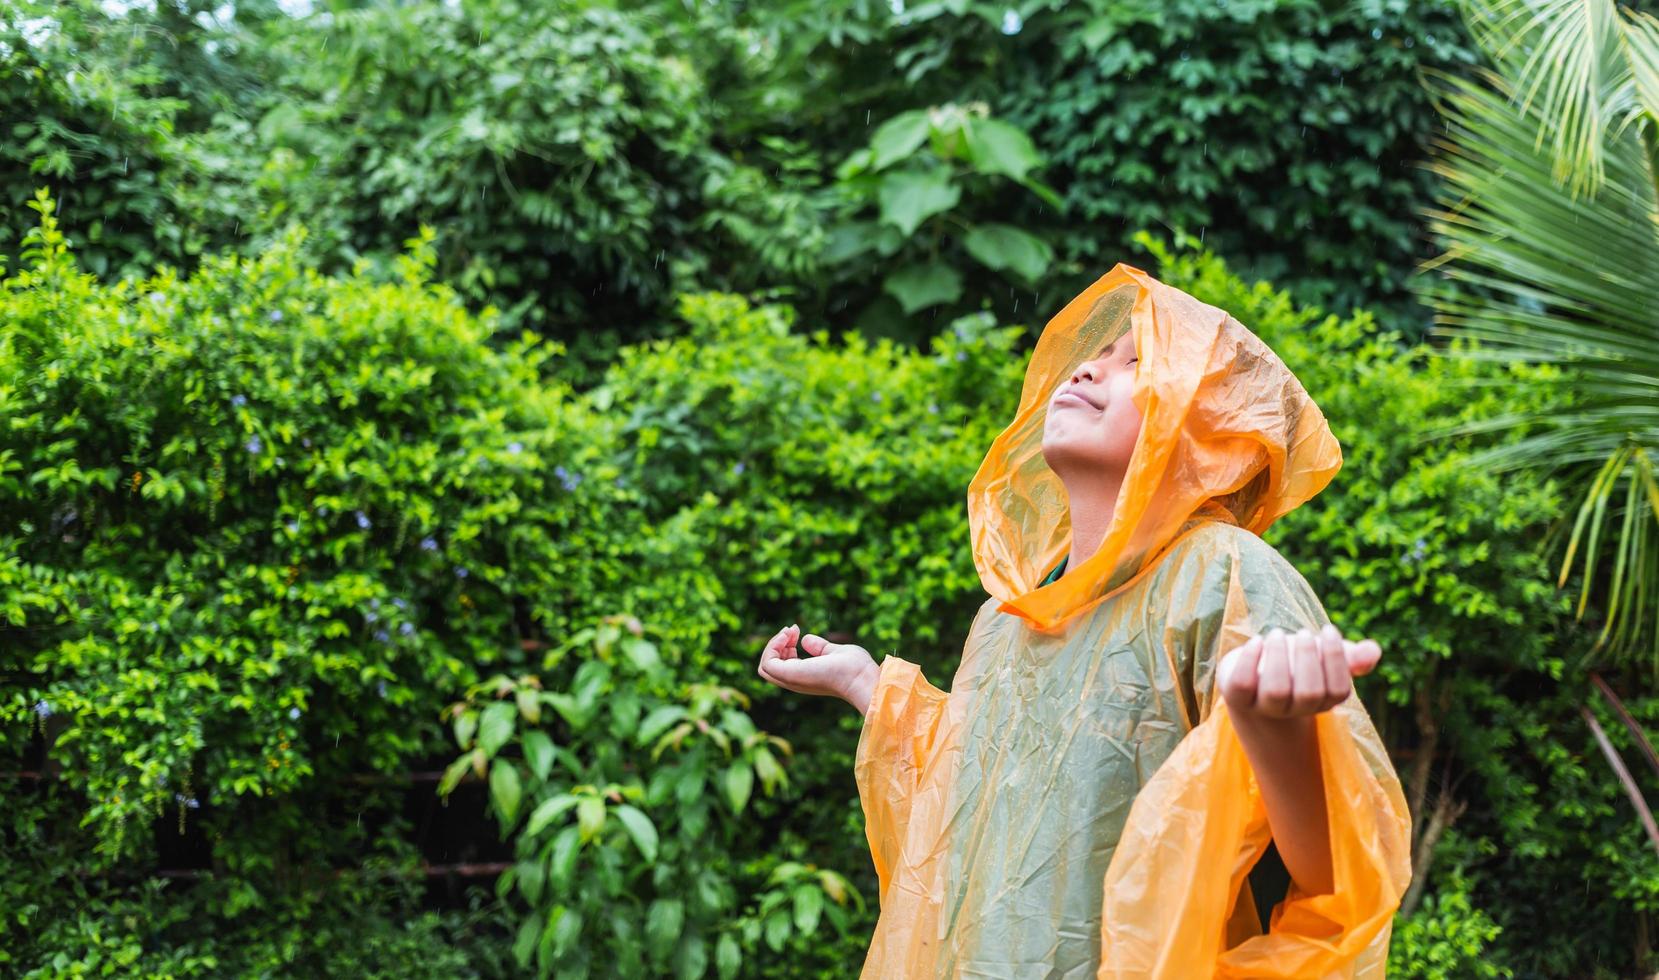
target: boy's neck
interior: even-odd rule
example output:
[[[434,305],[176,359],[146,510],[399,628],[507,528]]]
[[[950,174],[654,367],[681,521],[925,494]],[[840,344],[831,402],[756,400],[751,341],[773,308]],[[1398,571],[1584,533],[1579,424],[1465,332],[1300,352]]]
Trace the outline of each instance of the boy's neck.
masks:
[[[1090,479],[1061,479],[1067,492],[1072,534],[1071,547],[1065,568],[1069,571],[1076,568],[1093,556],[1099,549],[1111,523],[1122,482],[1122,474],[1113,473],[1102,478],[1097,475]]]

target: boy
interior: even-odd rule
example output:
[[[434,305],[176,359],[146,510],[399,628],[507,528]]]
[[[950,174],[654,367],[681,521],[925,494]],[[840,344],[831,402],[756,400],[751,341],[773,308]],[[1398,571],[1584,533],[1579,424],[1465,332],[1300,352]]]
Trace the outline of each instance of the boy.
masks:
[[[1341,465],[1340,449],[1317,407],[1275,354],[1232,317],[1121,263],[1050,320],[1031,358],[1017,415],[993,444],[968,490],[974,560],[987,591],[948,695],[895,655],[876,665],[865,650],[786,627],[762,651],[760,676],[795,692],[842,696],[864,715],[855,769],[880,887],[881,914],[864,967],[864,977],[1381,977],[1392,915],[1409,879],[1409,818],[1395,773],[1350,683],[1381,656],[1376,643],[1342,638],[1301,576],[1259,536],[1273,521],[1319,492]],[[1246,877],[1271,841],[1292,882],[1264,935]]]

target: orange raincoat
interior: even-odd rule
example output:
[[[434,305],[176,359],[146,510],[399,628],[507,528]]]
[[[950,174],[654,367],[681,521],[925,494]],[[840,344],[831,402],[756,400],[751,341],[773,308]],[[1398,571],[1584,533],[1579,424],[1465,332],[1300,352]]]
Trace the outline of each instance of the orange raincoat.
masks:
[[[1392,916],[1409,879],[1409,816],[1396,774],[1357,696],[1317,717],[1336,890],[1311,897],[1291,886],[1264,936],[1246,876],[1271,842],[1264,804],[1214,681],[1219,657],[1258,632],[1323,626],[1329,619],[1304,579],[1259,536],[1273,521],[1318,493],[1341,466],[1341,452],[1320,411],[1280,359],[1236,319],[1121,263],[1050,320],[1032,355],[1015,420],[997,437],[968,490],[973,556],[986,591],[948,695],[929,684],[916,665],[894,655],[884,659],[858,744],[855,771],[880,889],[881,915],[862,971],[865,978],[1383,977]],[[1132,396],[1144,423],[1100,551],[1058,578],[1048,575],[1068,553],[1070,528],[1064,488],[1040,454],[1048,400],[1080,363],[1129,330],[1139,356]]]

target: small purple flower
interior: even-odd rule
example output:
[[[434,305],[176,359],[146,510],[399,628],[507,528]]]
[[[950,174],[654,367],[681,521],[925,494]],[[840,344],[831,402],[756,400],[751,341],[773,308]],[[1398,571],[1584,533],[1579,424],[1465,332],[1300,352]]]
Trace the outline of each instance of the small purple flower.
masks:
[[[356,511],[356,521],[359,527],[363,529],[368,529],[371,525],[371,521],[363,511]]]
[[[49,717],[54,711],[46,700],[38,700],[33,708],[34,712],[41,718]]]
[[[297,521],[289,521],[286,526],[288,531],[292,534],[297,534],[299,530],[299,525]]]
[[[390,635],[386,630],[382,629],[375,632],[374,637],[378,642],[385,643],[390,643]]]
[[[434,537],[428,536],[422,539],[420,543],[420,549],[428,551],[437,551],[438,545]]]
[[[175,801],[183,804],[190,809],[197,809],[201,806],[198,799],[194,797],[185,797],[183,794],[175,793]]]
[[[311,440],[307,437],[302,437],[302,446],[305,448],[311,448]]]
[[[872,400],[879,403],[883,400],[882,393],[878,391],[872,394]]]
[[[407,610],[408,606],[408,602],[400,597],[393,599],[393,605],[400,610]]]
[[[232,397],[231,400],[232,405],[238,407],[245,405],[247,400],[245,396],[241,394],[237,394]]]
[[[515,441],[508,444],[507,449],[508,453],[516,455],[522,452],[523,446],[521,442]]]
[[[377,612],[369,611],[364,614],[365,621],[368,623],[373,623],[377,622],[379,618]]]
[[[456,576],[463,579],[467,578],[469,573],[465,567],[457,567],[455,571]]]
[[[965,361],[967,358],[967,354],[963,351],[957,351],[954,358],[958,361]]]
[[[554,469],[554,473],[562,482],[568,479],[569,475],[568,471],[561,465],[557,465]]]
[[[291,707],[289,714],[289,718],[297,720],[301,715],[301,710],[297,707]]]
[[[319,505],[316,510],[319,516],[326,516],[329,512],[328,506],[323,505]]]
[[[931,414],[938,414],[938,409],[936,404],[930,403],[928,406],[928,412]]]
[[[737,461],[732,468],[732,473],[735,475],[741,475],[744,471],[746,467],[744,461]]]
[[[613,484],[619,488],[623,488],[626,486],[626,482],[623,477],[619,475],[613,479]]]
[[[384,698],[388,696],[388,690],[386,681],[382,680],[377,683],[377,692],[380,697]]]
[[[262,452],[263,446],[262,440],[258,435],[254,435],[246,442],[245,447],[250,454],[258,454]]]
[[[268,312],[268,318],[270,322],[279,322],[283,317],[283,313],[279,310],[274,309]]]
[[[371,597],[370,602],[371,609],[372,608],[378,609],[380,605],[380,600],[376,597]]]
[[[409,622],[403,622],[399,627],[399,631],[402,635],[407,636],[413,635],[415,631],[414,625]]]

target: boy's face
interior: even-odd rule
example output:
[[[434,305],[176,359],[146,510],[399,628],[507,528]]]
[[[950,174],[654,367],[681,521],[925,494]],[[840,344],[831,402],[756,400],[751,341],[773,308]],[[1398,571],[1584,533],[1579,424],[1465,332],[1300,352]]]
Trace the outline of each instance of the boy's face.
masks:
[[[1121,476],[1126,470],[1141,428],[1142,414],[1131,398],[1136,362],[1133,333],[1127,333],[1078,366],[1069,379],[1058,387],[1048,403],[1042,445],[1043,456],[1051,469],[1064,478],[1074,474],[1084,479],[1097,478],[1103,469]]]

